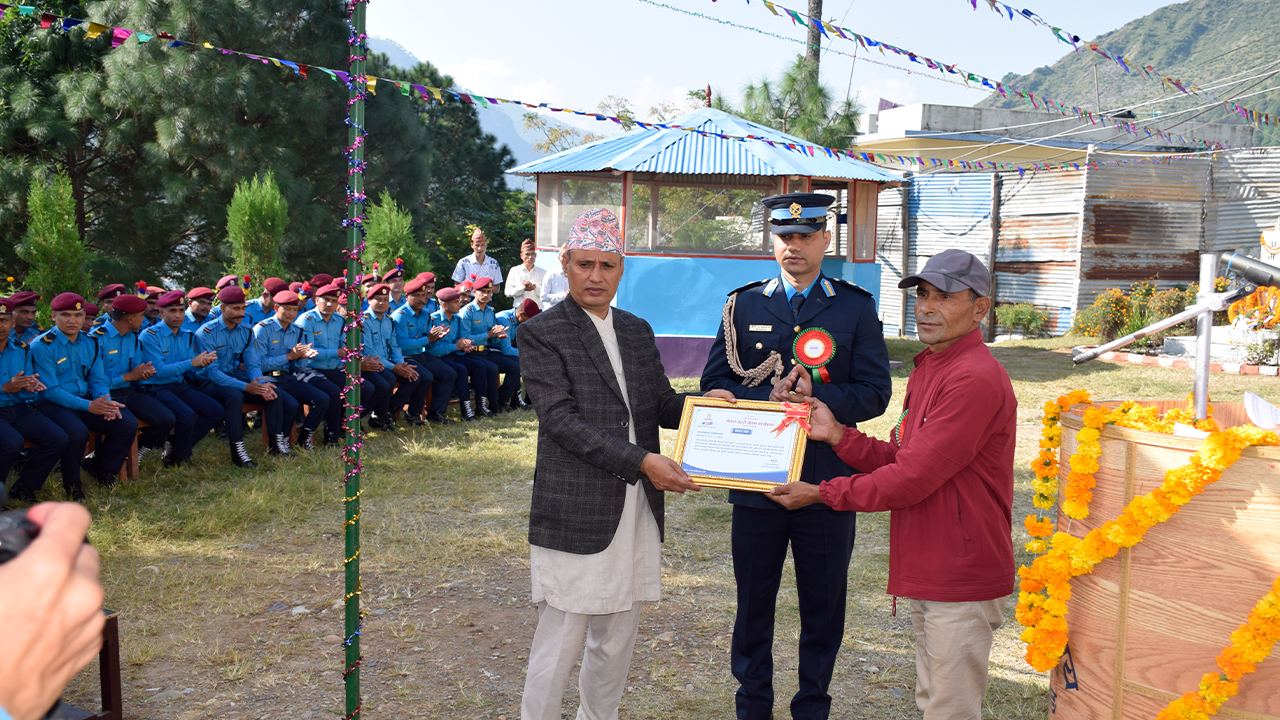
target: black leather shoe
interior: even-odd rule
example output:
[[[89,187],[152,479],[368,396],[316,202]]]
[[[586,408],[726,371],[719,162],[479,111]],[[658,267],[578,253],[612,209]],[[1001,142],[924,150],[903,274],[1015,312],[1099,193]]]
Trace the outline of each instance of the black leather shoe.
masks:
[[[436,412],[428,412],[426,416],[426,421],[429,423],[445,425],[446,424],[450,424],[454,421],[449,420],[443,413]]]

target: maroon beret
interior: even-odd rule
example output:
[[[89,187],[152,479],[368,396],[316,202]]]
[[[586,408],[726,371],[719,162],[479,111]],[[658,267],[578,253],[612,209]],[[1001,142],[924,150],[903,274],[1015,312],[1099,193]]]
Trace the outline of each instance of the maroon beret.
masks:
[[[214,290],[201,286],[193,288],[187,296],[191,300],[207,299],[212,300],[215,296]]]
[[[347,279],[344,275],[343,277],[339,277],[333,280],[332,284],[341,289],[346,287],[347,283]]]
[[[400,278],[404,276],[403,270],[401,268],[397,267],[383,274],[381,278],[382,282],[388,282],[392,279],[396,278]]]
[[[366,293],[366,298],[372,298],[377,295],[391,292],[390,291],[390,286],[384,283],[377,283],[368,289]]]
[[[525,298],[521,306],[521,310],[526,317],[531,318],[541,313],[541,310],[537,303],[531,298]]]
[[[239,283],[239,275],[227,275],[219,279],[214,287],[219,290],[229,286],[237,286]]]
[[[461,293],[455,288],[450,287],[439,290],[436,294],[436,298],[441,302],[448,302],[462,298],[461,297]]]
[[[404,287],[404,293],[409,294],[422,290],[427,285],[427,281],[420,277],[419,277],[407,282]]]
[[[303,287],[305,283],[295,281],[288,284],[288,289],[295,292],[299,292]]]
[[[369,274],[362,277],[360,281],[360,285],[366,285],[372,283],[377,284],[379,280],[378,276],[375,274]]]
[[[127,294],[117,297],[112,306],[114,311],[128,314],[144,312],[147,308],[147,303],[145,299],[139,296],[130,294]]]
[[[287,289],[276,293],[272,297],[273,302],[279,305],[296,305],[300,303],[300,299],[297,293]]]
[[[157,299],[167,291],[163,287],[149,286],[146,289],[146,293],[145,298],[148,300],[153,300]]]
[[[85,309],[86,317],[92,318],[99,314],[99,306],[95,304],[91,303],[85,303]]]
[[[50,304],[51,310],[56,311],[84,310],[85,300],[80,295],[70,292],[57,295]]]
[[[102,288],[97,294],[97,299],[101,300],[112,299],[124,293],[126,288],[123,284],[116,283],[112,284],[109,284]]]
[[[237,285],[231,285],[220,289],[217,295],[219,301],[223,304],[242,304],[246,301],[244,290]]]
[[[269,277],[263,283],[263,289],[274,298],[276,294],[289,289],[288,283],[281,279],[274,277]]]
[[[11,314],[14,307],[10,298],[0,297],[0,314]]]
[[[181,289],[169,291],[161,295],[158,300],[158,307],[163,308],[175,306],[181,306],[183,298],[187,295]]]
[[[472,292],[474,289],[473,283],[471,280],[467,280],[460,283],[455,286],[460,292]]]
[[[314,297],[335,297],[339,294],[341,290],[337,284],[331,282],[314,291]]]
[[[35,306],[37,302],[41,299],[40,295],[34,292],[28,291],[21,291],[10,296],[11,307],[15,309],[24,306]]]
[[[334,281],[333,276],[323,273],[319,273],[312,277],[310,281],[311,284],[316,287],[322,287],[331,283]]]
[[[481,277],[471,282],[472,290],[479,290],[487,288],[493,284],[491,278],[487,277]]]
[[[434,282],[436,278],[433,272],[425,271],[420,273],[416,277],[419,279],[423,279],[425,282],[430,283]]]

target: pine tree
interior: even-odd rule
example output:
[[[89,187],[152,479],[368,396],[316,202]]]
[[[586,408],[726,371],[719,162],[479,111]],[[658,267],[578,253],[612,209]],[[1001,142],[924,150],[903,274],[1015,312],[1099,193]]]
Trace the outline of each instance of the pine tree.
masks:
[[[829,89],[818,81],[815,68],[801,55],[776,81],[765,79],[745,87],[742,110],[738,114],[746,119],[771,127],[820,145],[830,147],[845,148],[850,147],[852,135],[857,132],[861,115],[855,99],[836,104]]]
[[[25,236],[16,250],[29,267],[25,283],[26,287],[38,293],[47,301],[64,292],[74,292],[87,297],[90,286],[85,269],[88,254],[76,228],[75,206],[70,179],[64,174],[58,174],[49,183],[37,177],[31,181],[28,197],[28,221]]]
[[[289,221],[288,204],[277,187],[273,173],[269,172],[263,177],[256,177],[237,184],[233,198],[227,213],[227,238],[233,260],[234,273],[241,276],[248,275],[254,287],[259,287],[266,277],[284,274],[279,261],[281,245]]]

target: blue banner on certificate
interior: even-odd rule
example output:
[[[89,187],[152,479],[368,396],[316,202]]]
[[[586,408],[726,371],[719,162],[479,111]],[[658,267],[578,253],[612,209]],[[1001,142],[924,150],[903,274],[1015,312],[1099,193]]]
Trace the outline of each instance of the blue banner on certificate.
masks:
[[[735,403],[711,398],[687,398],[679,431],[675,459],[696,483],[707,486],[762,491],[798,479],[807,439],[809,405],[741,400]]]

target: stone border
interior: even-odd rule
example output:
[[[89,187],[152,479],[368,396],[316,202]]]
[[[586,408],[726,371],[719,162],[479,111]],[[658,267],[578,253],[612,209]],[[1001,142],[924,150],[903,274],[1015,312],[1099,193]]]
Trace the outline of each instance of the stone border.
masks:
[[[1119,364],[1138,364],[1181,369],[1194,369],[1194,361],[1166,356],[1155,356],[1133,353],[1112,351],[1103,354],[1096,359]],[[1222,363],[1212,362],[1209,367],[1210,372],[1218,372],[1231,374],[1280,376],[1280,367],[1268,365],[1255,365],[1235,363]]]

